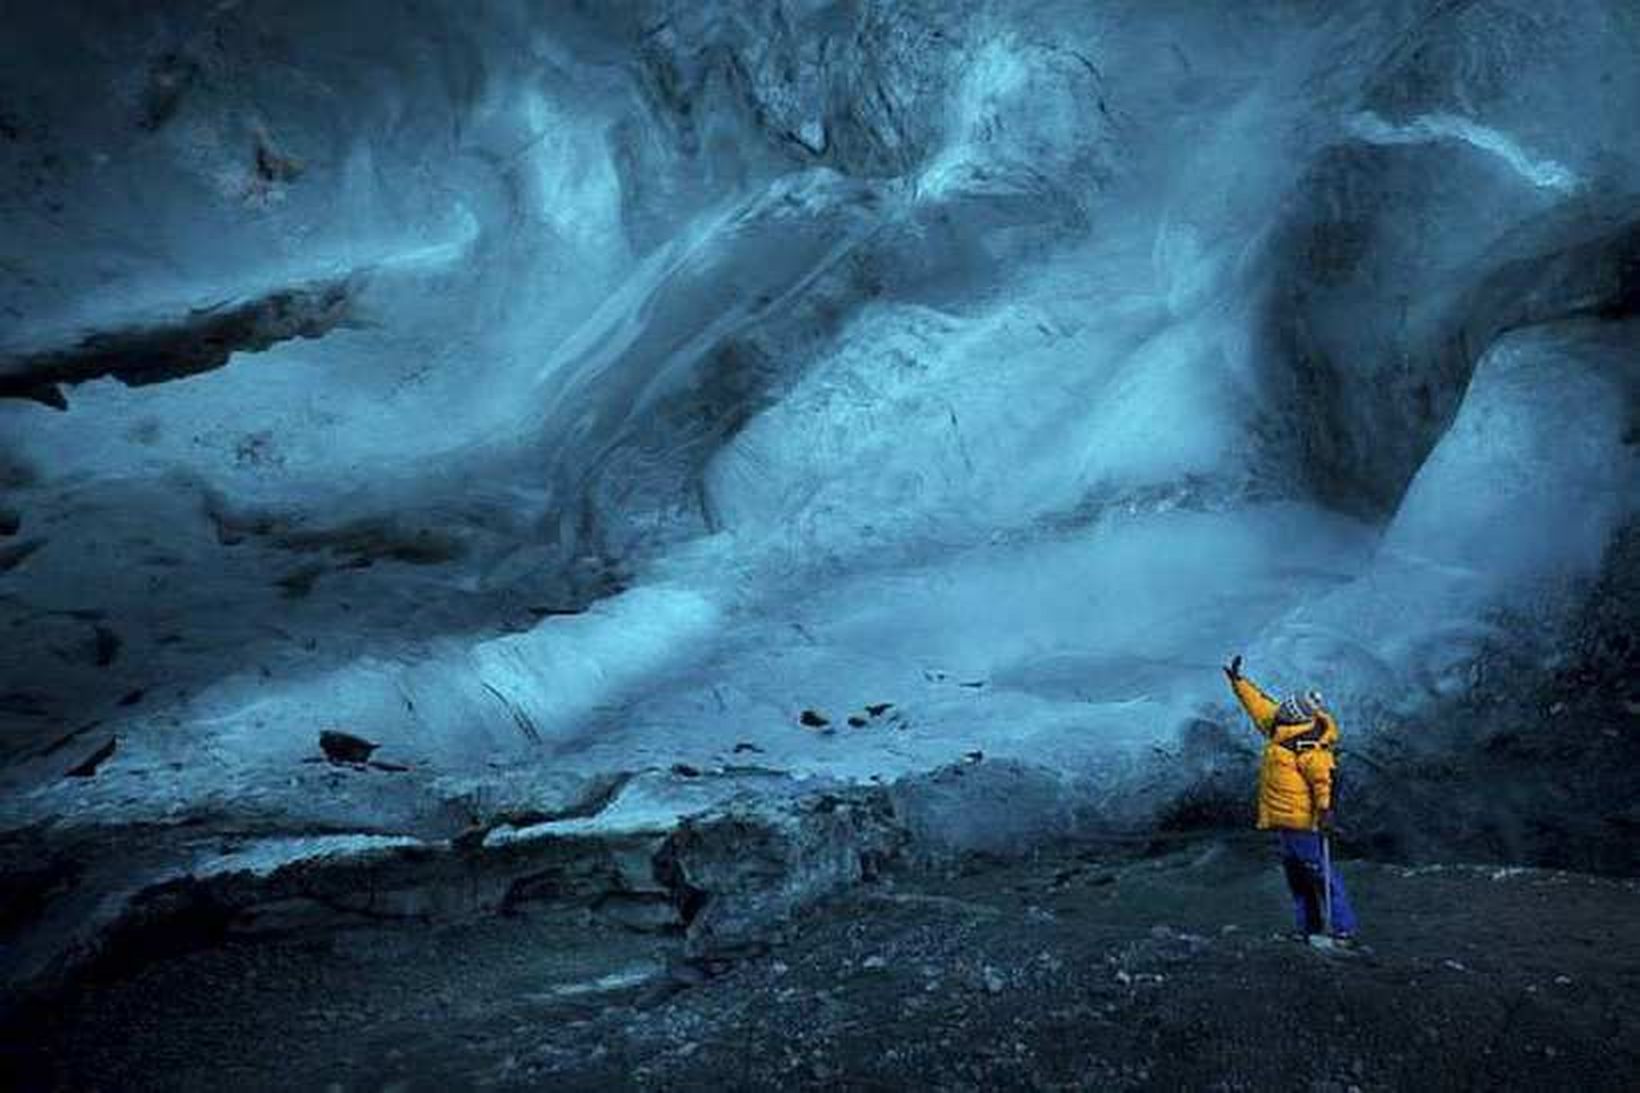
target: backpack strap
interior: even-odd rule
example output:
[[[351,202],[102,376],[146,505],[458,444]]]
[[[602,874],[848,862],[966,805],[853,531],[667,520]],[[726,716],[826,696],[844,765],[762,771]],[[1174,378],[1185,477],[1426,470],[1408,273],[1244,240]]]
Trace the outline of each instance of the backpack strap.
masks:
[[[1296,754],[1325,746],[1321,739],[1325,732],[1325,727],[1318,717],[1309,731],[1277,743],[1282,747]]]

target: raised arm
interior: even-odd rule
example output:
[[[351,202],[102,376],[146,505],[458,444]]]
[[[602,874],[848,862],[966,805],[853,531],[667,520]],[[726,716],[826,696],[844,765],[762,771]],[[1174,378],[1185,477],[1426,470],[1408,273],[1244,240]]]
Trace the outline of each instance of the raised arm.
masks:
[[[1266,694],[1254,683],[1242,675],[1240,669],[1242,658],[1238,654],[1224,669],[1236,696],[1249,716],[1261,733],[1268,736],[1273,730],[1279,703]]]

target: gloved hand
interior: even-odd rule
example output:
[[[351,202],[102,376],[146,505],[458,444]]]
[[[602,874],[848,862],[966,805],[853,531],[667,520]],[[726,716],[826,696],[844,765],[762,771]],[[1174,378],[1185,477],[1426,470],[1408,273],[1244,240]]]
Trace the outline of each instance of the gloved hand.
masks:
[[[1335,814],[1333,809],[1329,808],[1321,811],[1318,817],[1318,830],[1324,834],[1333,834],[1336,830]]]
[[[1232,683],[1241,678],[1241,670],[1242,656],[1238,654],[1234,656],[1228,665],[1222,668],[1227,677]]]

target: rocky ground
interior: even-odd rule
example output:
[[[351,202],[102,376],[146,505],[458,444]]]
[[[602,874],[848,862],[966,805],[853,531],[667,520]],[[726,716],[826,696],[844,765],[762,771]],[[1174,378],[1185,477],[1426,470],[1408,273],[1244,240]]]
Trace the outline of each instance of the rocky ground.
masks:
[[[1022,862],[970,862],[958,870],[897,869],[804,913],[767,946],[729,959],[686,959],[680,937],[635,931],[570,907],[438,927],[386,923],[292,934],[187,953],[83,984],[67,999],[13,1016],[3,1038],[7,1088],[435,1090],[469,1088],[1156,1088],[1298,1090],[1633,1088],[1640,1071],[1640,882],[1491,866],[1399,866],[1350,861],[1345,868],[1369,934],[1364,952],[1329,955],[1287,938],[1283,882],[1263,840],[1251,835],[1190,837],[1138,856],[1067,844]]]

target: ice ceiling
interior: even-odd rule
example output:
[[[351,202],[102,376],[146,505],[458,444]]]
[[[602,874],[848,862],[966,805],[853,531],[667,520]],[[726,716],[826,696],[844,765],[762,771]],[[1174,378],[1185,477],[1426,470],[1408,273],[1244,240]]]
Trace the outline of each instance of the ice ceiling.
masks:
[[[135,822],[224,812],[383,830],[436,829],[451,799],[535,800],[555,778],[684,764],[871,779],[938,765],[975,749],[1080,777],[1110,771],[1225,699],[1215,665],[1236,650],[1272,689],[1319,685],[1359,732],[1406,720],[1458,687],[1486,644],[1551,637],[1634,514],[1640,283],[1640,10],[1623,0],[1339,3],[1045,2],[181,3],[150,6],[7,3],[0,49],[0,698],[9,821],[92,814]],[[306,765],[324,727],[369,737],[396,766],[320,794]],[[63,779],[64,768],[115,739],[95,778]]]

